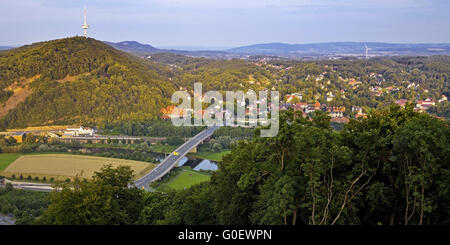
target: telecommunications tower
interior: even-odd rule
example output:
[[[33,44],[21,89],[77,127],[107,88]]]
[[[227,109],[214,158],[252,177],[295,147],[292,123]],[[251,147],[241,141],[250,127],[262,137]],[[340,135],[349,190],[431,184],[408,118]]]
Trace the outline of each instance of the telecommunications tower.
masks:
[[[368,49],[367,45],[365,45],[365,58],[368,59],[369,59],[369,47]]]
[[[87,37],[87,30],[89,27],[89,25],[87,25],[87,14],[86,7],[84,7],[84,24],[82,25],[82,29],[84,29],[84,37],[88,38]]]

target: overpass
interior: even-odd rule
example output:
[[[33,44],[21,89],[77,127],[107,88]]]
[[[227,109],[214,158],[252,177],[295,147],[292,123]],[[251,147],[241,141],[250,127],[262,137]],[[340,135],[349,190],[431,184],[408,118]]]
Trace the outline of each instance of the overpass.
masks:
[[[203,131],[191,138],[182,145],[175,150],[179,155],[175,155],[172,153],[168,156],[159,164],[147,174],[134,182],[135,186],[139,188],[143,188],[148,190],[150,183],[159,179],[169,172],[172,168],[176,166],[177,164],[189,151],[197,146],[213,134],[215,130],[219,128],[218,126],[212,126]]]

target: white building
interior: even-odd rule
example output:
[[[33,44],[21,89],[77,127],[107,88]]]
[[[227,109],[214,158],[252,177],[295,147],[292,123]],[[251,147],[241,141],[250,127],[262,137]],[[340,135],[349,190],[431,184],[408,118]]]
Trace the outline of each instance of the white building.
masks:
[[[93,128],[80,126],[75,126],[71,127],[68,127],[64,133],[64,135],[69,136],[93,136],[95,132],[95,131]]]

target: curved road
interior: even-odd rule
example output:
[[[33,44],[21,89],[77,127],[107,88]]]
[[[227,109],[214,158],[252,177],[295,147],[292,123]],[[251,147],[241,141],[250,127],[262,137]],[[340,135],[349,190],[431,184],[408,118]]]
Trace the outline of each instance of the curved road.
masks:
[[[201,143],[207,138],[211,136],[218,127],[219,126],[212,126],[201,132],[193,137],[187,141],[182,145],[174,151],[179,153],[177,156],[172,153],[167,157],[157,166],[147,174],[134,182],[135,186],[139,188],[145,187],[143,188],[149,191],[149,184],[154,181],[159,179],[172,169],[191,149],[195,147]]]

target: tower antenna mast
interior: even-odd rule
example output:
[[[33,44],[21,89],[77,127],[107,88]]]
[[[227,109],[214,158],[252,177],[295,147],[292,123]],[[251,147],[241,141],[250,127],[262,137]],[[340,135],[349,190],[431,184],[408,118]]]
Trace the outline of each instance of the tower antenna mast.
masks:
[[[369,53],[368,55],[369,47],[368,49],[367,45],[365,45],[365,58],[368,59],[369,57]]]
[[[84,37],[87,38],[87,30],[89,27],[89,25],[87,25],[87,11],[85,6],[84,9],[84,24],[82,25],[82,29],[84,29]]]

